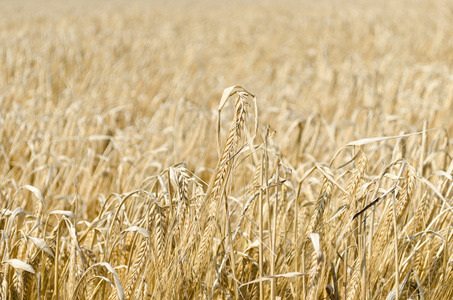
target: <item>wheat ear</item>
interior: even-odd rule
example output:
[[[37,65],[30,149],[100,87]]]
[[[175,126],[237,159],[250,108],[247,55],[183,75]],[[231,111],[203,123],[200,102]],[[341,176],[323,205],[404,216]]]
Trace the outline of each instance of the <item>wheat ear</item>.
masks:
[[[311,233],[316,232],[317,229],[322,219],[325,208],[327,204],[331,197],[332,193],[333,184],[328,178],[324,178],[324,180],[316,205],[315,211],[312,216],[310,220],[309,226],[307,228],[306,232],[306,236]],[[333,173],[327,169],[329,173],[329,175],[333,177]]]
[[[245,116],[246,112],[245,107],[245,100],[242,96],[238,96],[235,105],[235,115],[233,123],[230,128],[227,140],[220,159],[213,175],[212,186],[209,187],[206,199],[209,203],[209,215],[206,227],[203,233],[199,248],[196,257],[194,264],[194,273],[199,275],[203,265],[206,260],[206,255],[210,246],[215,227],[216,217],[220,199],[226,184],[228,175],[231,169],[238,146],[238,143],[241,136],[241,132],[245,121]]]
[[[428,211],[429,202],[430,198],[426,192],[425,192],[419,204],[415,213],[414,218],[410,232],[414,234],[421,231],[423,227],[424,223],[426,219],[426,215]]]
[[[319,284],[318,284],[324,260],[324,256],[321,250],[319,239],[319,235],[311,232],[310,237],[312,241],[314,252],[313,250],[312,256],[310,273],[309,278],[309,284],[307,296],[307,299],[313,300],[317,299],[318,295],[318,290]]]
[[[129,273],[127,277],[125,290],[124,291],[125,299],[133,299],[133,294],[135,287],[137,283],[138,276],[142,273],[146,264],[146,257],[149,256],[149,239],[144,237],[141,243],[136,257]]]

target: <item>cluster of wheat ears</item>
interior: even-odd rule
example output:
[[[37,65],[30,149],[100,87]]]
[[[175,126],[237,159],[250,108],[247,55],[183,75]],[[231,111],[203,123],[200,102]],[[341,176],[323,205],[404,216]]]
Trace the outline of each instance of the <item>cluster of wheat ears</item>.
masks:
[[[452,228],[453,164],[451,148],[453,97],[451,25],[453,10],[449,2],[430,3],[387,1],[377,4],[360,1],[271,4],[235,4],[238,14],[226,14],[230,4],[176,7],[137,1],[79,5],[49,1],[49,6],[38,8],[35,3],[1,5],[0,24],[0,299],[413,299],[453,299],[453,232]],[[224,89],[239,80],[244,84]]]

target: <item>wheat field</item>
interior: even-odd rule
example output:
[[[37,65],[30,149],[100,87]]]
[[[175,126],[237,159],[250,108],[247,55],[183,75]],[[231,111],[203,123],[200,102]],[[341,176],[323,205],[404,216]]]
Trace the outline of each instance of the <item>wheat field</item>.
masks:
[[[133,1],[0,1],[0,299],[420,299],[453,299],[453,232],[452,227],[453,163],[452,156],[453,108],[453,3],[448,1],[378,1],[358,0],[336,1],[231,2]]]

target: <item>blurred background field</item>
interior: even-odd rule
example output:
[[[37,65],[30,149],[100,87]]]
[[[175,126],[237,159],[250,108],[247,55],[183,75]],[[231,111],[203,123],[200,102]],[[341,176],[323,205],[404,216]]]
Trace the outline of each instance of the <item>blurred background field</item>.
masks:
[[[106,276],[114,283],[113,273],[94,264],[106,262],[116,269],[125,297],[211,298],[296,297],[318,298],[383,299],[393,291],[398,298],[449,299],[453,294],[451,218],[453,99],[453,4],[449,1],[347,1],[235,1],[222,3],[169,1],[0,1],[0,197],[2,241],[1,297],[36,299],[37,294],[48,299],[101,298],[122,289],[115,283],[111,286],[99,276]],[[217,109],[224,89],[239,83],[256,95],[260,128],[253,145],[245,142],[253,131],[253,116],[237,127],[236,154],[220,164],[217,142]],[[399,210],[392,211],[391,201],[385,201],[362,214],[372,218],[363,229],[350,219],[368,203],[395,186],[395,199],[405,198]],[[231,100],[222,110],[220,137],[224,143],[238,112]],[[423,134],[345,148],[331,164],[336,153],[348,143],[365,138],[402,135],[429,129]],[[241,287],[241,285],[264,276],[314,270],[308,275],[270,280]],[[319,233],[324,261],[311,260],[311,232]],[[257,189],[267,201],[262,213],[255,203],[248,211],[247,200],[258,198]],[[230,204],[231,216],[217,207],[205,212],[211,201]],[[10,262],[16,258],[32,267],[41,276],[33,276],[23,267]],[[27,191],[29,185],[40,190],[45,207]],[[40,238],[52,251],[48,253],[26,236]],[[259,235],[258,216],[265,214],[264,237]],[[264,244],[263,256],[255,259],[251,253],[258,250]],[[265,124],[273,130],[265,144]],[[378,236],[383,227],[390,232],[388,237]],[[209,182],[224,171],[223,180]],[[155,221],[157,209],[165,221]],[[149,236],[133,227],[145,227]],[[27,213],[12,213],[20,206]],[[261,154],[271,162],[262,165]],[[209,196],[217,188],[222,195]],[[375,257],[377,248],[385,259]],[[332,296],[325,287],[339,293]],[[317,171],[323,166],[330,174]],[[337,276],[332,278],[331,262]],[[66,228],[78,233],[76,238]]]

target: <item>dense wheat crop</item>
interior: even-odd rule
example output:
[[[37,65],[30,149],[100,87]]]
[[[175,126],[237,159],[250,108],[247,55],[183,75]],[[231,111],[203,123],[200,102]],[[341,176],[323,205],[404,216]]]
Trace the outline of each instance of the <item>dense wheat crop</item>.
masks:
[[[356,1],[343,1],[190,3],[178,2],[1,1],[0,10],[0,299],[453,299],[453,243],[452,212],[453,179],[452,140],[453,126],[453,3],[446,1]]]

